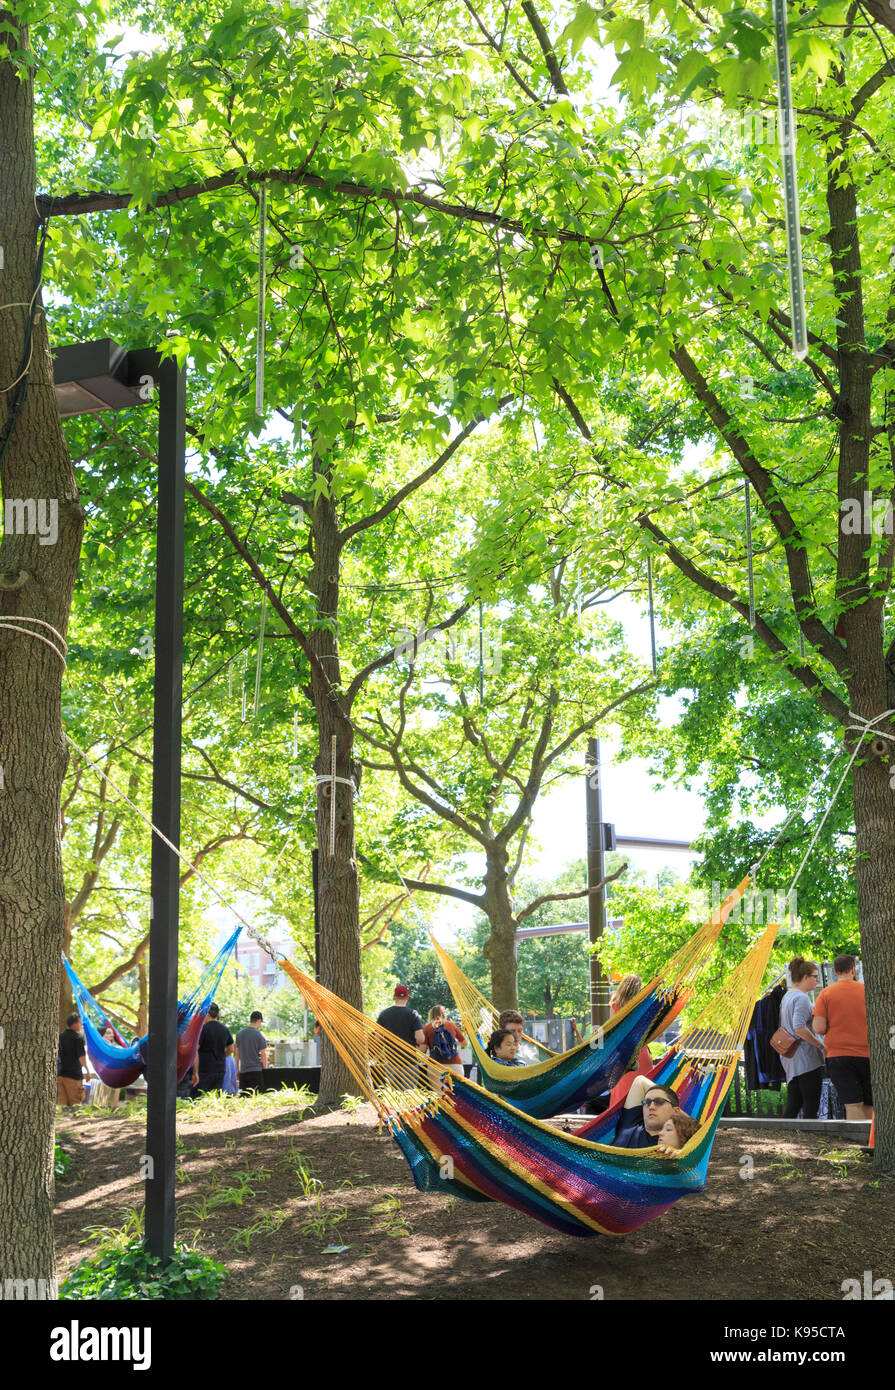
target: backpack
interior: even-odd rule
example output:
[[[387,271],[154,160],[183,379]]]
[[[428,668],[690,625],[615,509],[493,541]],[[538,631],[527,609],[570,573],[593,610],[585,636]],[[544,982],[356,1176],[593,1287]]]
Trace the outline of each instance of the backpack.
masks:
[[[439,1024],[434,1030],[430,1051],[433,1059],[437,1061],[447,1062],[455,1056],[457,1052],[456,1040],[444,1024]]]

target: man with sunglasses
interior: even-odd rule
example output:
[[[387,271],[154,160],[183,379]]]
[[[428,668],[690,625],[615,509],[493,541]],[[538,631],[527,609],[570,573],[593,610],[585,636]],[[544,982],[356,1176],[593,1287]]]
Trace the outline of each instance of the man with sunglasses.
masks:
[[[643,1148],[656,1146],[660,1132],[671,1115],[672,1110],[680,1104],[677,1094],[672,1088],[652,1082],[646,1076],[638,1075],[630,1087],[612,1144],[618,1147],[631,1148]]]

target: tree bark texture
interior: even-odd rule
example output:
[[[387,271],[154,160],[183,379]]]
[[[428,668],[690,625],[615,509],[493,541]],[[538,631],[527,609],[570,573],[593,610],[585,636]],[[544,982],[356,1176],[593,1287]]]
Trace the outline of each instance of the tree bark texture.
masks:
[[[875,754],[866,738],[853,768],[853,802],[856,833],[856,877],[862,960],[866,993],[870,1063],[876,1118],[875,1142],[878,1169],[895,1173],[895,949],[895,796],[890,769],[895,766],[895,741],[884,739],[885,752]],[[847,616],[845,627],[850,664],[855,674],[849,684],[851,709],[867,719],[881,714],[887,709],[884,649],[878,604],[865,603]],[[895,725],[890,719],[879,727],[895,734]],[[852,749],[856,734],[846,736]]]
[[[484,901],[483,909],[490,923],[491,931],[482,951],[490,965],[492,981],[492,1003],[498,1011],[518,1007],[517,966],[515,947],[516,922],[507,871],[508,857],[506,850],[492,843],[487,849]]]
[[[60,958],[65,918],[60,832],[61,786],[68,757],[61,724],[62,661],[33,635],[0,629],[0,1029],[0,1278],[53,1281],[53,1158]],[[33,629],[21,618],[37,618],[66,634],[84,521],[55,400],[46,326],[38,295],[27,389],[0,466],[3,497],[57,503],[59,532],[53,544],[19,525],[0,542],[0,618]],[[38,243],[31,78],[21,80],[9,62],[0,62],[0,244],[3,248],[0,293],[4,307],[0,321],[0,439],[6,433],[23,356],[29,303],[34,293]],[[10,48],[28,48],[27,31],[4,33]],[[3,22],[17,26],[10,13],[1,13]]]
[[[359,924],[360,898],[356,855],[353,791],[345,782],[335,782],[335,819],[334,834],[331,816],[333,790],[330,780],[317,782],[316,822],[319,863],[320,957],[319,982],[358,1010],[364,1009]],[[318,728],[318,755],[313,766],[317,777],[329,779],[332,771],[332,739],[336,747],[336,777],[359,781],[360,768],[353,756],[353,732],[335,689],[341,682],[337,627],[339,596],[340,536],[332,500],[323,496],[315,506],[312,529],[314,559],[310,587],[316,598],[319,624],[309,637],[322,671],[312,670],[311,687]],[[337,1104],[343,1095],[359,1090],[341,1056],[324,1035],[321,1052],[322,1063],[320,1101],[324,1104]]]

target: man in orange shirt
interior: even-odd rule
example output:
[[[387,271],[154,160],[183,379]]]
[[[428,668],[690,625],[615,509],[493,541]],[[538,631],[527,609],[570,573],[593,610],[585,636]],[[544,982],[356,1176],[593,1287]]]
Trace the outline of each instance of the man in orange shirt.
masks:
[[[864,985],[856,980],[854,956],[844,954],[836,957],[833,963],[837,982],[821,990],[814,1004],[811,1027],[817,1035],[823,1037],[826,1045],[827,1071],[846,1109],[846,1117],[851,1120],[872,1119],[873,1111]]]

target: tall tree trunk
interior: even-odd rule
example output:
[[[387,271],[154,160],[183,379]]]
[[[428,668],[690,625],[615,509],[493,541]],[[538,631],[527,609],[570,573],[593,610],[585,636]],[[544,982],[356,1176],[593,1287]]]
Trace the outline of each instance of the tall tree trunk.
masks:
[[[491,933],[483,948],[483,953],[490,964],[492,983],[490,1000],[499,1011],[518,1006],[515,942],[516,923],[507,872],[508,856],[506,850],[498,846],[489,846],[486,851],[484,910],[490,923]]]
[[[866,739],[853,769],[853,799],[856,834],[856,873],[862,959],[866,989],[870,1062],[876,1118],[875,1136],[877,1167],[887,1172],[895,1171],[895,995],[895,790],[891,787],[890,766],[895,765],[895,744],[886,738],[884,753],[875,754]],[[849,684],[851,710],[870,719],[886,710],[886,682],[882,636],[878,606],[865,604],[847,616],[849,663],[858,674]],[[891,720],[883,726],[889,734],[895,731]]]
[[[355,1008],[363,1010],[363,996],[360,939],[360,898],[356,856],[353,795],[350,785],[335,782],[335,832],[332,836],[330,783],[318,782],[316,821],[319,864],[320,948],[319,982]],[[353,735],[348,719],[340,715],[341,705],[332,687],[341,685],[337,624],[338,620],[340,546],[337,520],[331,500],[323,496],[316,505],[312,523],[313,563],[310,588],[316,597],[318,618],[325,622],[311,634],[311,644],[324,673],[312,672],[311,683],[318,728],[318,754],[314,765],[317,776],[329,778],[332,768],[332,739],[336,740],[336,777],[358,781],[361,766],[353,759]],[[324,1035],[321,1050],[322,1065],[320,1099],[323,1104],[336,1104],[345,1093],[357,1093],[358,1087],[342,1057]]]
[[[18,632],[0,630],[0,962],[0,1201],[0,1247],[3,1278],[52,1282],[54,1275],[52,1208],[54,1192],[53,1161],[59,972],[65,914],[60,838],[61,786],[68,757],[61,724],[61,660],[43,642]],[[83,519],[53,392],[51,363],[43,311],[37,310],[27,390],[0,467],[3,499],[29,499],[59,508],[56,543],[41,544],[38,534],[5,534],[0,545],[0,618],[38,618],[65,635],[78,560]],[[37,253],[32,83],[25,68],[18,74],[9,62],[0,61],[0,242],[5,257],[0,283],[4,305],[28,304],[34,294]],[[28,310],[8,306],[0,324],[0,387],[7,388],[21,372]],[[7,11],[0,15],[10,49],[28,49],[27,33]],[[0,393],[0,438],[5,431],[16,390]]]
[[[893,745],[885,739],[877,755],[866,738],[853,771],[853,798],[856,833],[856,875],[862,958],[865,970],[871,1076],[879,1121],[876,1133],[877,1166],[888,1172],[895,1171],[895,1068],[890,1044],[895,1016],[895,795],[887,776]],[[836,327],[839,358],[840,406],[839,500],[862,495],[870,481],[869,467],[872,418],[872,371],[866,354],[858,200],[843,146],[827,150],[831,261],[840,308]],[[850,710],[868,721],[881,715],[888,707],[883,627],[884,602],[868,559],[866,537],[842,532],[839,538],[836,595],[843,608],[842,622],[851,677],[848,681]],[[885,732],[892,733],[895,727],[889,720]]]

